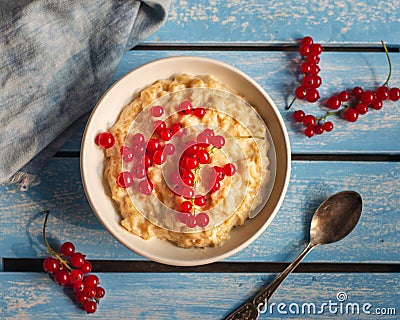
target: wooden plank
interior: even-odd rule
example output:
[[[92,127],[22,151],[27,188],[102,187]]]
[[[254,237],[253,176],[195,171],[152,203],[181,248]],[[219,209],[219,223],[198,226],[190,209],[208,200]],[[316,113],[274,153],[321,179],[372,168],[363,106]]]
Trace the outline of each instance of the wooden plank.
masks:
[[[293,153],[325,153],[338,154],[347,153],[400,154],[400,128],[398,124],[400,120],[399,112],[395,111],[400,102],[385,102],[384,107],[378,111],[373,110],[363,116],[355,123],[349,123],[339,117],[332,117],[336,128],[331,132],[308,139],[302,134],[303,126],[292,121],[292,110],[286,111],[285,108],[292,99],[294,91],[298,84],[298,77],[299,55],[294,52],[249,52],[235,51],[231,52],[213,51],[129,51],[123,57],[114,76],[114,81],[135,68],[143,64],[160,58],[181,55],[194,55],[217,59],[237,67],[257,81],[272,98],[284,118],[289,134]],[[321,99],[326,99],[331,95],[343,90],[352,88],[357,85],[371,90],[386,80],[388,69],[385,53],[335,52],[326,52],[321,55],[321,76],[323,80],[323,84],[320,89]],[[62,150],[66,151],[79,151],[84,124],[84,120],[77,128],[72,138]],[[400,57],[400,53],[390,53],[393,67],[391,85],[400,87]],[[321,116],[327,110],[315,104],[307,104],[302,101],[297,101],[292,109],[302,109],[306,112]]]
[[[258,43],[283,43],[310,34],[322,42],[354,44],[378,44],[383,35],[389,43],[398,44],[398,38],[400,30],[400,6],[398,1],[387,2],[382,0],[338,1],[310,1],[302,2],[291,0],[283,2],[276,0],[269,1],[259,0],[249,0],[245,2],[237,0],[224,0],[216,1],[212,0],[200,1],[174,0],[172,3],[167,22],[154,35],[145,41],[146,44],[171,44]]]
[[[311,262],[400,263],[400,226],[397,222],[399,214],[400,184],[400,163],[396,162],[391,163],[294,161],[290,183],[286,197],[279,213],[267,230],[250,246],[228,259],[228,261],[289,262],[301,251],[308,236],[309,221],[313,212],[323,200],[333,193],[348,189],[360,192],[364,200],[363,214],[359,224],[351,235],[338,244],[333,244],[315,249],[304,261]],[[0,256],[6,258],[29,258],[44,257],[46,253],[42,238],[43,210],[51,210],[48,233],[53,242],[73,241],[79,250],[87,254],[90,259],[106,259],[135,260],[143,258],[131,252],[121,245],[101,226],[87,203],[80,180],[79,165],[78,159],[54,159],[49,162],[42,175],[42,183],[26,192],[17,191],[14,187],[0,187],[0,223],[2,230],[0,237]]]
[[[255,295],[264,285],[272,280],[275,275],[269,274],[180,274],[176,273],[160,274],[123,273],[117,274],[104,274],[99,274],[101,284],[106,290],[106,295],[100,302],[97,312],[89,317],[96,319],[222,319],[247,299]],[[268,311],[261,315],[260,319],[307,318],[318,313],[318,319],[329,319],[333,316],[354,319],[364,319],[379,318],[377,312],[386,313],[381,319],[397,319],[400,309],[400,293],[398,289],[400,284],[398,274],[316,274],[291,274],[270,300]],[[52,319],[62,316],[69,319],[80,319],[85,313],[75,304],[70,292],[62,288],[49,279],[48,275],[41,273],[0,273],[0,292],[2,297],[0,304],[2,319],[29,319],[33,318]]]

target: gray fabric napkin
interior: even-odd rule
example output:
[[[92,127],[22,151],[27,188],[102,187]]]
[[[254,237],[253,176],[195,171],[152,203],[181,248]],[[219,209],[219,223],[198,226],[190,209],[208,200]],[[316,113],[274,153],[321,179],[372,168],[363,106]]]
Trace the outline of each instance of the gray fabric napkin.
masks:
[[[74,123],[86,113],[90,111],[109,85],[113,74],[124,52],[155,31],[165,21],[171,0],[132,0],[128,1],[106,0],[1,0],[0,6],[0,183],[17,183],[22,191],[39,182],[37,175],[47,160],[54,155],[69,137]]]

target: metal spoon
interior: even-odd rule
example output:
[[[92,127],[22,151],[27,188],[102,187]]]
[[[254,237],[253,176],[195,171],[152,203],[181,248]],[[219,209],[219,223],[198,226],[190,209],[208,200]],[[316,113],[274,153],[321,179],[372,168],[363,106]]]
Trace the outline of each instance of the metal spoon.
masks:
[[[246,303],[229,315],[225,320],[254,320],[258,318],[261,312],[264,312],[270,298],[275,291],[284,280],[298,265],[305,256],[317,245],[333,243],[342,239],[350,233],[356,225],[361,215],[362,209],[362,201],[361,197],[357,192],[351,191],[344,191],[335,194],[330,197],[321,204],[315,212],[311,222],[310,233],[310,241],[306,247],[292,263],[269,285],[264,289],[252,300]]]

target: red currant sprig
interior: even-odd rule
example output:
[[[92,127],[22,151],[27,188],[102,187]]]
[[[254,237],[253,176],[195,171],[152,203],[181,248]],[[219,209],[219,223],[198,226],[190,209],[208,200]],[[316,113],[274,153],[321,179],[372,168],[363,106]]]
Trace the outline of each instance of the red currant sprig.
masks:
[[[321,58],[319,57],[322,52],[322,46],[314,41],[311,37],[307,36],[301,40],[299,48],[299,52],[303,59],[300,69],[302,74],[301,84],[297,87],[295,91],[295,95],[293,99],[286,109],[289,109],[293,104],[296,99],[306,100],[311,103],[317,102],[320,97],[319,94],[318,89],[322,83],[322,79],[318,74],[320,71],[319,63]]]
[[[58,252],[53,249],[48,242],[46,234],[47,221],[50,211],[46,211],[46,214],[43,227],[43,237],[50,256],[44,259],[43,264],[44,271],[48,272],[58,284],[70,288],[75,294],[76,301],[78,302],[87,313],[94,313],[97,309],[100,299],[104,297],[105,293],[105,289],[99,286],[99,280],[97,276],[93,274],[89,274],[92,270],[92,266],[82,253],[76,252],[74,244],[70,242],[64,242],[61,246]]]
[[[301,122],[305,126],[304,133],[307,137],[309,137],[331,131],[333,128],[333,123],[330,121],[326,121],[327,118],[334,115],[340,115],[349,122],[354,122],[358,120],[359,116],[367,113],[370,108],[377,110],[381,109],[385,100],[396,101],[400,100],[400,89],[396,87],[389,88],[388,84],[390,79],[392,70],[390,57],[385,43],[382,40],[382,44],[388,61],[389,71],[387,78],[384,84],[378,87],[374,91],[368,90],[364,90],[358,86],[354,87],[350,92],[346,91],[343,91],[328,98],[326,102],[326,107],[331,111],[327,111],[323,116],[317,117],[310,115],[306,115],[303,110],[298,110],[293,113],[293,119],[297,122]]]

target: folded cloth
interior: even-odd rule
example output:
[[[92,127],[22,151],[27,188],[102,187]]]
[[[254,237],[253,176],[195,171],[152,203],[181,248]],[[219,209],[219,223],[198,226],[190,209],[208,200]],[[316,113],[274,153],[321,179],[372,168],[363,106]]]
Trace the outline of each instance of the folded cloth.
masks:
[[[155,31],[165,20],[171,0],[96,0],[92,1],[80,0],[1,0],[0,6],[0,183],[18,183],[22,191],[39,182],[37,175],[47,160],[52,157],[68,138],[73,124],[86,113],[90,111],[110,83],[113,74],[124,52],[132,47]]]

